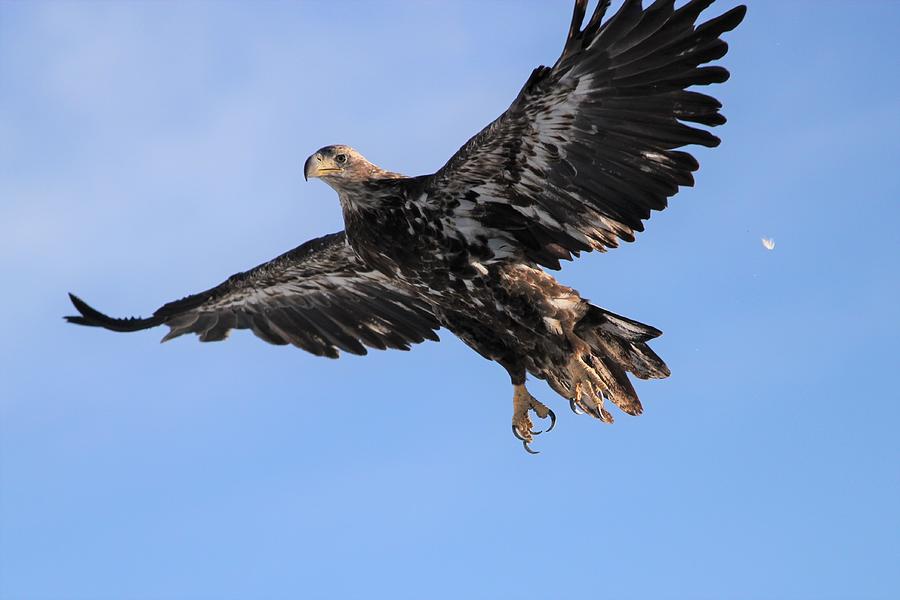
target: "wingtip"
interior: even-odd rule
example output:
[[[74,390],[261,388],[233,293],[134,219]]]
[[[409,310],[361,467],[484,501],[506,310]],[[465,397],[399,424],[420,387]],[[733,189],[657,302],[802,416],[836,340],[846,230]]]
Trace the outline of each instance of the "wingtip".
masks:
[[[741,24],[745,17],[747,12],[747,5],[739,5],[704,23],[698,26],[697,30],[707,32],[713,34],[717,37],[723,34],[734,30]]]
[[[86,303],[77,296],[71,292],[68,292],[68,296],[73,306],[81,315],[74,315],[64,316],[63,319],[68,323],[87,326],[95,326],[98,324],[93,322],[89,317],[91,309]]]
[[[567,40],[572,40],[580,33],[586,12],[588,3],[588,0],[575,0],[573,9],[573,13],[567,38]]]
[[[86,326],[100,327],[114,331],[129,332],[145,329],[158,325],[161,321],[155,317],[146,319],[133,317],[125,319],[119,319],[110,317],[93,308],[73,293],[69,292],[68,297],[80,315],[62,317],[69,323]]]
[[[74,293],[70,292],[67,293],[67,294],[70,301],[76,308],[77,309],[78,308],[78,304],[82,302],[79,297],[77,297]]]
[[[86,316],[86,311],[90,311],[92,310],[90,306],[76,295],[68,291],[68,296],[71,302],[76,309],[81,315]]]

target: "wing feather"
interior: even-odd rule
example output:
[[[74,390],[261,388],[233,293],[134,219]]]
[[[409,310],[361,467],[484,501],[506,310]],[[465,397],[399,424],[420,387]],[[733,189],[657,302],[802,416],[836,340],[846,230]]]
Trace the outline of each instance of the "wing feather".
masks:
[[[616,247],[619,240],[631,241],[654,210],[662,210],[681,186],[693,186],[697,160],[679,148],[690,145],[716,147],[721,141],[709,131],[689,124],[713,127],[725,123],[717,99],[686,88],[725,82],[730,75],[724,68],[706,64],[725,56],[729,46],[719,36],[737,27],[747,12],[742,5],[698,25],[697,18],[714,0],[693,0],[675,10],[675,0],[657,0],[644,9],[640,0],[626,0],[614,15],[602,21],[610,2],[601,0],[583,29],[588,2],[577,0],[564,50],[553,67],[537,67],[508,110],[470,140],[444,166],[424,183],[428,199],[454,208],[444,224],[456,227],[468,241],[513,237],[526,258],[552,268],[581,251]],[[527,221],[509,211],[496,208],[502,203]],[[472,201],[460,204],[461,196]]]
[[[135,331],[166,324],[170,329],[163,342],[188,333],[197,334],[202,342],[225,340],[232,329],[249,329],[259,338],[276,345],[290,344],[321,356],[337,357],[340,351],[361,355],[368,353],[365,347],[409,349],[411,344],[438,339],[435,331],[439,325],[428,304],[400,284],[363,264],[350,249],[343,232],[312,240],[287,253],[248,271],[236,274],[215,288],[164,305],[148,318],[113,319],[94,309],[75,296],[69,294],[80,315],[65,317],[69,322],[120,331]]]

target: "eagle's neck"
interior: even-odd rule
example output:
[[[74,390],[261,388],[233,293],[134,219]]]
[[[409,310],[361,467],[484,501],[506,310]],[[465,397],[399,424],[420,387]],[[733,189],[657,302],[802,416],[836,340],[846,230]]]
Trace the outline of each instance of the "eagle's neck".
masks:
[[[342,208],[346,212],[348,210],[357,211],[365,209],[370,210],[378,210],[396,194],[397,183],[408,178],[400,173],[386,171],[372,164],[372,169],[362,178],[335,178],[327,183],[338,193]]]
[[[374,268],[386,273],[393,273],[396,265],[384,263],[390,253],[384,244],[407,248],[415,241],[411,237],[415,232],[410,221],[411,215],[407,212],[406,207],[411,190],[410,184],[416,180],[392,174],[392,177],[375,178],[353,183],[341,188],[339,195],[348,240],[358,255]]]

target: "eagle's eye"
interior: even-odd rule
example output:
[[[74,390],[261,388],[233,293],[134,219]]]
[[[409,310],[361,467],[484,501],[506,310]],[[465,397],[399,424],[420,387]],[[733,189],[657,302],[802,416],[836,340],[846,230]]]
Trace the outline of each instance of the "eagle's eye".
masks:
[[[335,162],[339,164],[343,164],[347,162],[347,155],[345,154],[337,154],[335,157]]]

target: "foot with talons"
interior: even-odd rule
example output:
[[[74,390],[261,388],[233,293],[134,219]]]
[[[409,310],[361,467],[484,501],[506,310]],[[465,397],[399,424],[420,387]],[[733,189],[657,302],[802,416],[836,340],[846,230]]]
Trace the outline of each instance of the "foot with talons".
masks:
[[[534,398],[527,390],[524,384],[514,385],[512,428],[513,435],[522,442],[527,453],[536,454],[540,452],[531,449],[529,445],[535,435],[539,435],[543,431],[534,431],[532,422],[528,413],[532,411],[541,419],[550,418],[550,424],[546,431],[550,431],[555,427],[556,417],[552,410]]]
[[[569,401],[571,410],[576,414],[588,414],[606,423],[613,423],[613,415],[603,407],[606,394],[606,385],[595,369],[578,353],[570,359],[568,367],[570,378],[573,384]]]
[[[600,395],[595,396],[579,394],[578,399],[569,399],[570,408],[574,414],[579,415],[587,414],[596,418],[606,423],[613,423],[614,419],[611,413],[603,407],[603,399]]]

